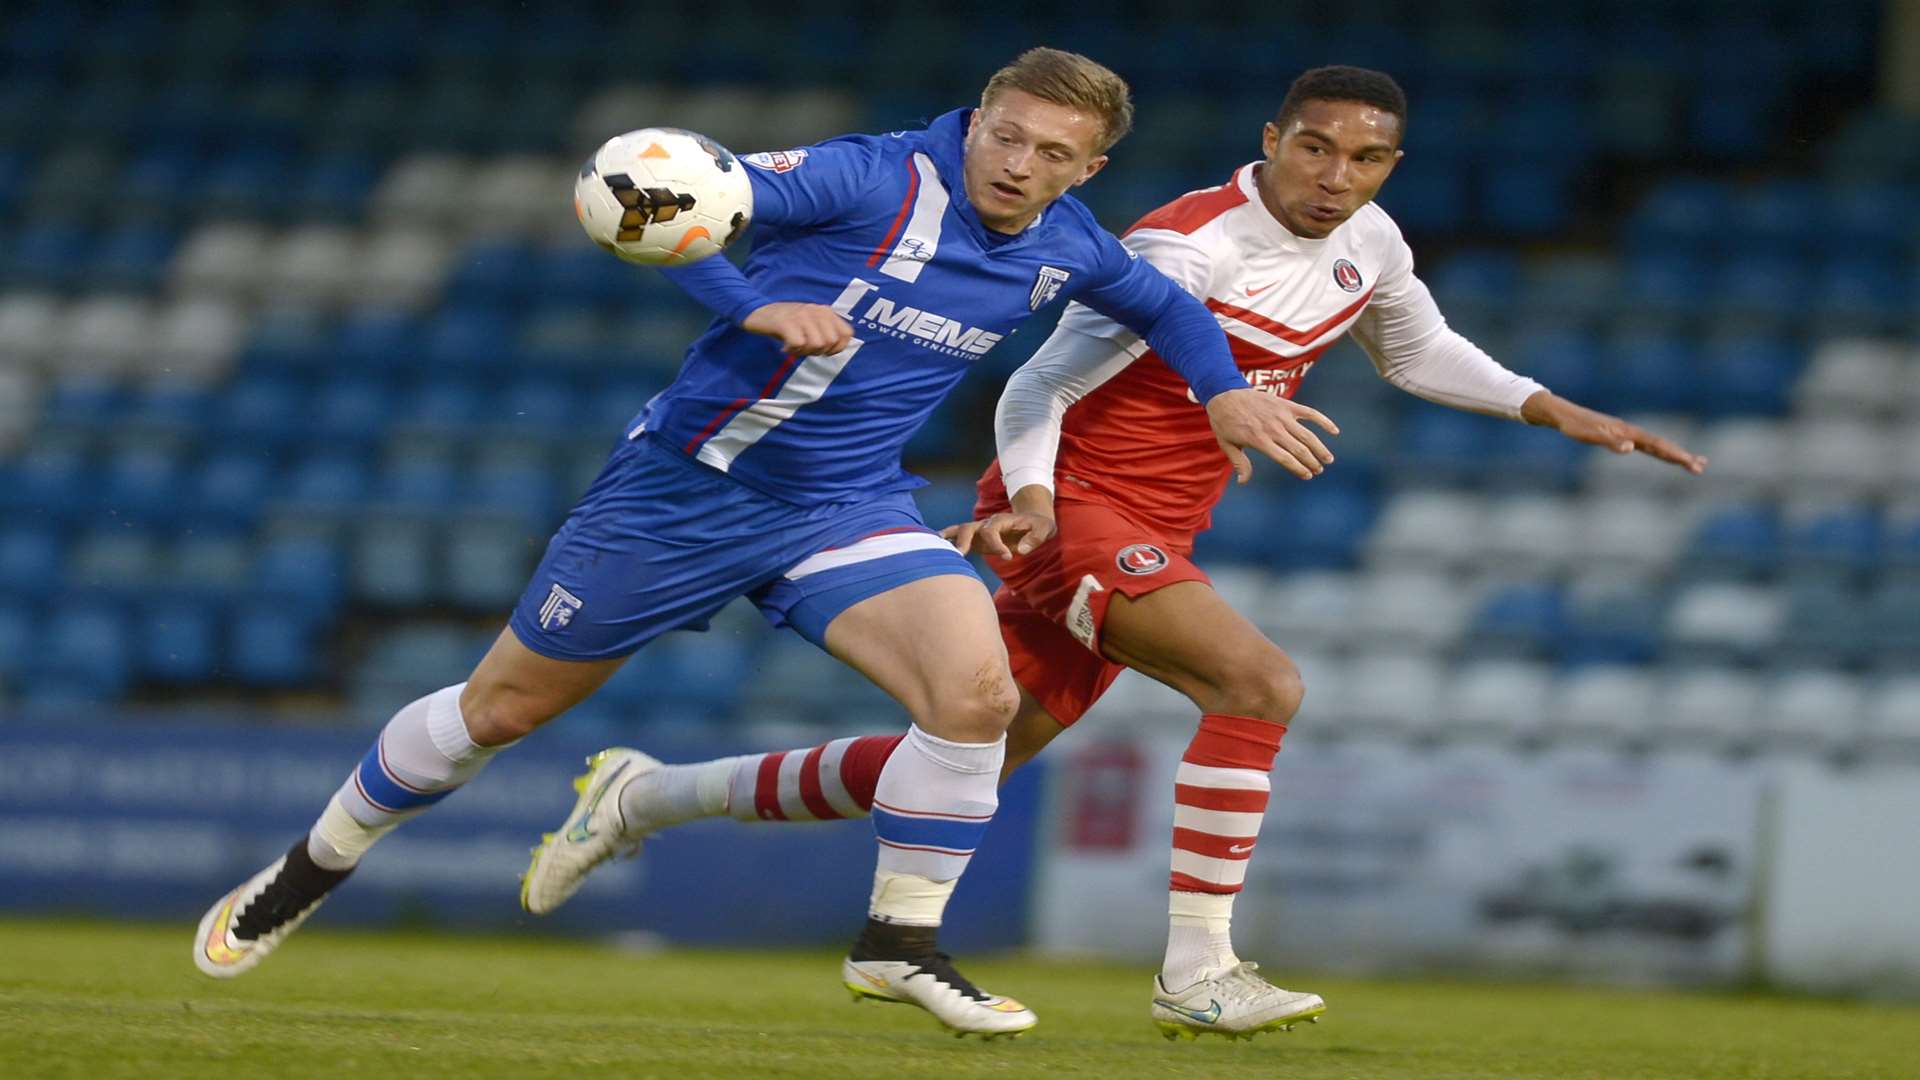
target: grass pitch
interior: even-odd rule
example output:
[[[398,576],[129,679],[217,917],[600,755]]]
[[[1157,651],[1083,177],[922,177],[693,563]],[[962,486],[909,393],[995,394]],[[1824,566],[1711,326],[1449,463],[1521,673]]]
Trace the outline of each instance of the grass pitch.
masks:
[[[1499,984],[1286,979],[1324,994],[1330,1007],[1324,1023],[1252,1041],[1164,1042],[1146,1019],[1149,972],[1004,958],[968,960],[964,969],[987,987],[1016,995],[1039,1012],[1041,1026],[1015,1042],[955,1041],[915,1008],[852,1004],[838,984],[838,957],[828,953],[625,952],[593,944],[540,939],[350,933],[309,926],[257,971],[227,983],[205,979],[188,959],[190,925],[156,927],[64,922],[0,922],[0,1078],[457,1076],[467,1078],[609,1075],[628,1077],[979,1077],[1330,1078],[1700,1080],[1814,1077],[1886,1080],[1920,1076],[1920,1009],[1776,997],[1678,994]]]

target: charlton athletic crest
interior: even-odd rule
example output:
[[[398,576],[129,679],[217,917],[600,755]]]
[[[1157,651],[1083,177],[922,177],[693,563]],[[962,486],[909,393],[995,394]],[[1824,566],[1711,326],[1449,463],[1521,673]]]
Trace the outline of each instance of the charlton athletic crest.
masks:
[[[1132,544],[1121,549],[1117,554],[1116,562],[1119,569],[1131,575],[1143,576],[1155,573],[1165,568],[1169,562],[1167,554],[1157,547],[1149,544]]]
[[[1362,277],[1356,266],[1349,260],[1343,258],[1338,260],[1333,264],[1332,271],[1334,279],[1341,289],[1350,293],[1358,292],[1362,285]]]

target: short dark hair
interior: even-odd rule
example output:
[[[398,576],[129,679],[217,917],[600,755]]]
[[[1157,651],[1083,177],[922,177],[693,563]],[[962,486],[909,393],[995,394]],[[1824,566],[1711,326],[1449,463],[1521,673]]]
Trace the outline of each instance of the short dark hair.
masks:
[[[1334,65],[1311,69],[1301,74],[1291,85],[1273,121],[1283,133],[1310,100],[1363,102],[1395,116],[1400,120],[1401,135],[1404,136],[1407,118],[1407,103],[1404,91],[1391,76],[1376,70],[1352,66]]]

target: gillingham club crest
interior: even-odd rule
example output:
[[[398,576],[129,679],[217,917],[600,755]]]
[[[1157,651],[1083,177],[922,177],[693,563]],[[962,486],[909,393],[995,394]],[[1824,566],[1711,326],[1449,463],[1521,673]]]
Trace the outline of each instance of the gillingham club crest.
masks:
[[[1153,574],[1165,568],[1169,562],[1167,554],[1156,546],[1148,544],[1132,544],[1121,549],[1116,556],[1116,563],[1119,569],[1128,574],[1140,576]]]
[[[1333,263],[1332,272],[1336,284],[1345,291],[1352,293],[1359,291],[1363,283],[1362,277],[1356,266],[1349,260],[1342,258]]]
[[[1038,273],[1030,294],[1030,310],[1037,310],[1056,298],[1065,282],[1071,277],[1070,272],[1056,267],[1043,265],[1039,268]]]

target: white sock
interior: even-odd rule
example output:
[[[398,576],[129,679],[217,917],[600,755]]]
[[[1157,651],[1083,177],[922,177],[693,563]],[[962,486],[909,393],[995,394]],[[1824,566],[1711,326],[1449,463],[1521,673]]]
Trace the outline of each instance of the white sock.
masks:
[[[914,925],[939,925],[946,901],[997,809],[997,787],[1005,750],[1005,737],[986,744],[961,743],[932,736],[915,725],[889,757],[878,778],[872,811],[879,852],[869,915],[877,919]]]
[[[668,765],[636,777],[626,784],[620,794],[620,811],[631,830],[642,823],[648,828],[664,827],[699,818],[723,816],[728,812],[729,793],[736,765],[746,758],[731,757],[692,764]]]
[[[1160,980],[1169,992],[1178,993],[1196,983],[1222,974],[1240,962],[1231,945],[1230,926],[1234,895],[1172,891],[1170,895],[1170,926]]]
[[[474,776],[500,747],[483,748],[472,742],[458,704],[464,682],[435,692],[404,706],[385,726],[367,753],[332,798],[309,834],[308,850],[315,863],[329,870],[351,869],[374,843],[401,823],[426,811]]]

